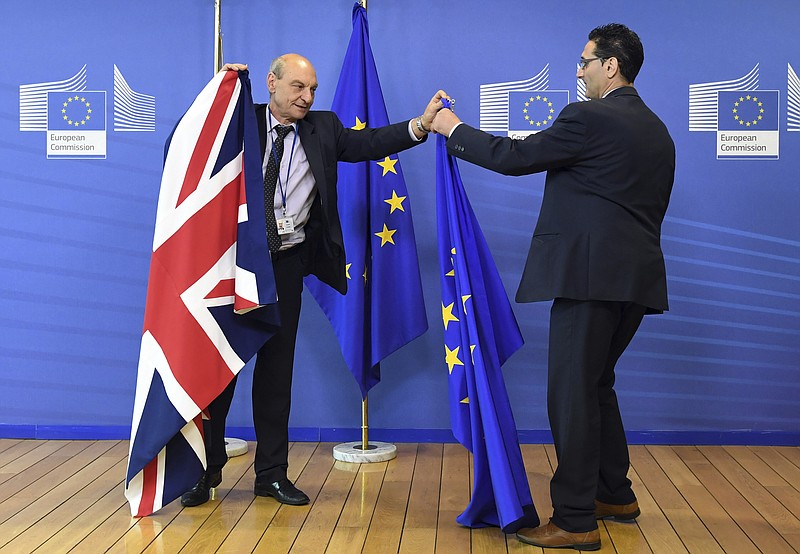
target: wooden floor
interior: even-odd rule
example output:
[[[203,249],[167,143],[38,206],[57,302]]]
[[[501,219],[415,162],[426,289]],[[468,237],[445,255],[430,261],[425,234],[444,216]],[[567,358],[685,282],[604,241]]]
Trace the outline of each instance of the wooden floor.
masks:
[[[132,519],[122,492],[127,450],[126,441],[43,441],[0,439],[0,553],[104,552],[199,553],[291,552],[296,553],[400,552],[405,553],[542,553],[542,549],[527,546],[495,529],[465,529],[454,522],[469,500],[471,462],[463,446],[452,444],[398,444],[398,458],[389,462],[359,465],[333,461],[332,444],[294,443],[290,450],[290,476],[312,499],[310,506],[292,507],[252,495],[252,444],[248,454],[230,459],[215,500],[196,508],[182,509],[175,501],[150,518]],[[642,512],[636,524],[601,523],[602,552],[637,553],[785,553],[800,552],[800,447],[703,447],[635,446],[631,448],[632,466],[631,475]],[[550,515],[548,485],[555,459],[551,445],[522,445],[534,501],[544,522]]]

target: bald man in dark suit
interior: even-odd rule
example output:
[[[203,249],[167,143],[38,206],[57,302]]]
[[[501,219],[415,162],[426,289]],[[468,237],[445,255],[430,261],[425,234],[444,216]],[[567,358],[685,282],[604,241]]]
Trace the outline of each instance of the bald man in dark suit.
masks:
[[[644,315],[668,310],[665,267],[660,243],[661,229],[673,185],[676,149],[665,125],[644,103],[632,84],[645,58],[639,36],[623,25],[611,24],[593,29],[581,57],[577,77],[585,81],[588,101],[567,104],[549,129],[520,140],[496,137],[461,123],[450,109],[439,112],[433,122],[433,130],[446,136],[449,154],[500,173],[517,176],[547,171],[544,198],[516,298],[517,302],[552,301],[548,361],[548,413],[559,463],[550,486],[554,512],[550,523],[535,529],[522,529],[517,535],[522,542],[546,548],[600,549],[600,539],[596,519],[635,520],[640,511],[627,474],[629,463],[627,443],[614,388],[614,366],[635,334]]]
[[[255,472],[254,495],[274,498],[282,504],[301,505],[309,503],[309,497],[288,480],[288,427],[295,348],[301,305],[304,275],[312,274],[342,294],[347,290],[344,242],[339,215],[337,188],[337,165],[339,161],[356,162],[379,159],[424,142],[436,111],[442,107],[443,90],[436,93],[420,116],[403,122],[376,128],[353,129],[345,127],[334,112],[311,110],[318,84],[315,70],[309,59],[290,52],[272,60],[266,82],[270,97],[269,103],[255,105],[265,176],[272,170],[273,179],[269,193],[265,177],[265,204],[270,252],[275,277],[281,326],[258,352],[253,373],[252,397],[254,426],[257,441],[254,465]],[[209,407],[210,419],[204,422],[207,469],[195,486],[181,496],[182,506],[198,506],[210,500],[210,490],[222,482],[222,469],[227,461],[224,438],[226,419],[232,401],[236,381],[236,377]],[[246,70],[244,64],[226,64],[222,70]]]

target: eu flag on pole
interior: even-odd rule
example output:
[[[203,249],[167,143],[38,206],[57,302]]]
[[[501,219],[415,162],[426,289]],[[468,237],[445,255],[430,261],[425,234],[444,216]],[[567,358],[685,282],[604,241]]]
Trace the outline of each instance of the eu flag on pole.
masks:
[[[362,397],[380,380],[380,360],[428,330],[427,326],[410,203],[398,157],[393,155],[381,160],[358,163],[339,163],[339,205],[347,259],[348,293],[343,296],[312,277],[307,278],[307,285],[333,326],[345,360],[361,389]],[[353,29],[332,106],[343,123],[357,130],[387,125],[389,121],[369,41],[366,11],[359,3],[353,7]]]
[[[492,257],[465,192],[455,159],[448,155],[444,137],[437,135],[437,209],[438,243],[442,289],[442,314],[444,326],[445,358],[449,373],[451,425],[455,436],[473,455],[474,485],[470,504],[456,521],[468,527],[500,526],[505,533],[512,533],[523,527],[537,527],[539,520],[532,499],[521,454],[516,427],[500,367],[524,342]]]
[[[177,125],[167,147],[157,211],[133,415],[125,493],[134,516],[148,516],[195,485],[206,467],[201,414],[278,328],[277,296],[266,237],[260,145],[247,72],[219,72],[206,86]]]

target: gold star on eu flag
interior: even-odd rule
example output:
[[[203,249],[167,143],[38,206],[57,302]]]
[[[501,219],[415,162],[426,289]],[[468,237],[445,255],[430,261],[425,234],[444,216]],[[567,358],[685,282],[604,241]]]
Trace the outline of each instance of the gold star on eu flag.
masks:
[[[356,122],[354,126],[350,128],[356,130],[361,130],[365,128],[366,127],[366,123],[361,121],[358,117],[357,115],[356,117]]]
[[[397,209],[404,212],[403,202],[406,198],[406,196],[397,196],[396,190],[392,190],[392,197],[383,201],[387,203],[391,206],[390,213],[391,214]]]
[[[459,320],[453,313],[454,302],[446,306],[442,302],[442,313],[444,326],[446,331],[448,328],[449,322],[454,321],[458,322]]]
[[[446,363],[448,366],[448,370],[451,375],[454,367],[454,366],[458,365],[463,366],[463,362],[458,358],[458,354],[461,346],[454,347],[456,348],[451,351],[447,345],[445,345],[446,355]]]
[[[393,239],[393,235],[398,231],[396,229],[392,230],[388,229],[385,223],[383,225],[383,230],[380,232],[374,234],[380,238],[381,238],[381,248],[387,243],[395,244]]]
[[[381,162],[375,162],[384,169],[383,170],[382,176],[384,176],[389,172],[397,174],[394,166],[398,162],[398,158],[393,160],[388,156]]]

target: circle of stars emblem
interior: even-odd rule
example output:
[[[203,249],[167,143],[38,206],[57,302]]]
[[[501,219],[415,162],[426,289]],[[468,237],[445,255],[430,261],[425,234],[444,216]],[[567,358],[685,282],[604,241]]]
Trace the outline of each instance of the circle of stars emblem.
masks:
[[[91,119],[92,110],[90,102],[84,97],[76,95],[68,98],[62,105],[63,120],[67,122],[67,125],[78,127],[86,124],[87,121]],[[79,116],[82,110],[81,106],[86,109],[83,117],[72,117],[69,112],[73,113],[77,111],[77,115]]]
[[[528,121],[531,126],[541,127],[548,124],[553,118],[554,111],[553,104],[546,96],[537,95],[529,97],[529,100],[524,103],[523,113],[525,114],[525,120]],[[529,114],[529,107],[537,102],[541,102],[546,106],[548,110],[546,118],[540,120],[532,118]]]
[[[763,103],[755,96],[748,95],[739,97],[738,101],[734,102],[734,106],[732,110],[735,120],[739,122],[740,125],[748,127],[757,125],[757,123],[763,119],[764,110]],[[753,119],[740,117],[739,110],[740,112],[740,106],[744,108],[753,108],[747,104],[749,103],[754,104],[757,109],[757,116]]]

